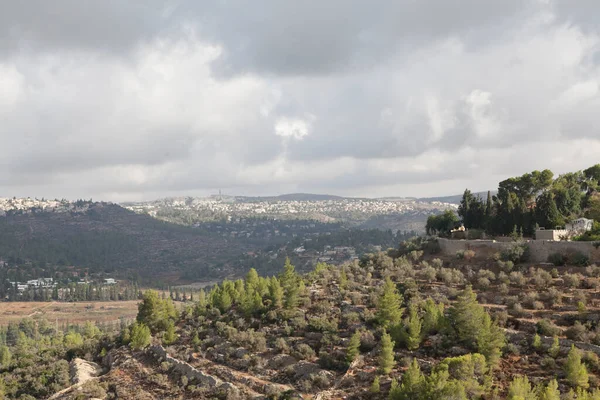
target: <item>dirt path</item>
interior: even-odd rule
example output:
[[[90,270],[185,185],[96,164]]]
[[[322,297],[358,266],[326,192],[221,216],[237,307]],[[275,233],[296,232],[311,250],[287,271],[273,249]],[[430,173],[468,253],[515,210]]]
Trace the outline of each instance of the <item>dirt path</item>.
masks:
[[[35,310],[26,316],[27,317],[31,317],[37,314],[42,313],[43,310],[53,305],[57,304],[57,303],[53,301]]]

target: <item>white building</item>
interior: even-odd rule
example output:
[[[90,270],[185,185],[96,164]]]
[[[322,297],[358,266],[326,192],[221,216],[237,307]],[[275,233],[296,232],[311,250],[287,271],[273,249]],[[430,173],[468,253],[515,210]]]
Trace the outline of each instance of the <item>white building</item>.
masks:
[[[590,231],[593,229],[593,219],[580,218],[575,220],[574,220],[570,223],[566,224],[565,228],[569,231],[581,232],[585,232]]]

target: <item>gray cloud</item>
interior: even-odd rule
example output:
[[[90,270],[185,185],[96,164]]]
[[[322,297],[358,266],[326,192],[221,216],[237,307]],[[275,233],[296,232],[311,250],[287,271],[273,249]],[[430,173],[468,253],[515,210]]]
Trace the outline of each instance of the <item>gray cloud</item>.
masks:
[[[457,192],[468,186],[478,190],[492,188],[499,179],[535,168],[549,168],[562,172],[595,164],[600,150],[600,92],[600,24],[591,17],[600,13],[600,4],[594,1],[530,0],[487,1],[475,0],[281,2],[272,0],[258,2],[226,1],[215,2],[89,1],[62,0],[57,2],[2,2],[0,16],[0,195],[108,198],[116,200],[179,194],[205,194],[222,187],[230,192],[254,194],[299,191],[332,192],[349,195],[432,195]]]

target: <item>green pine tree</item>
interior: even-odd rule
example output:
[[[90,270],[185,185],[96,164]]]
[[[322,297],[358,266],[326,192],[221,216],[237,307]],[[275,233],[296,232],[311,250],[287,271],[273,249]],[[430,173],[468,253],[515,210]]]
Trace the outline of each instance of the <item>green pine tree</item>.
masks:
[[[409,309],[409,313],[408,317],[404,320],[405,338],[405,343],[408,349],[412,351],[418,349],[422,339],[421,334],[421,326],[422,328],[421,320],[418,314],[416,306],[412,305]]]
[[[177,335],[175,331],[175,325],[173,321],[169,321],[167,327],[163,336],[163,343],[167,345],[173,344],[177,339]]]
[[[379,361],[380,371],[384,374],[389,374],[392,370],[395,364],[394,357],[394,343],[391,339],[391,336],[385,331],[382,336],[381,343],[381,347],[379,355]]]
[[[347,347],[346,354],[346,359],[348,363],[352,363],[360,353],[361,337],[361,332],[357,330],[351,337]]]
[[[540,349],[542,345],[541,339],[540,335],[536,333],[533,338],[532,345],[532,346],[536,351]]]
[[[509,387],[508,393],[507,400],[537,400],[537,396],[528,379],[526,376],[518,376],[514,378]]]
[[[558,388],[558,384],[556,380],[557,379],[553,379],[543,388],[540,391],[538,400],[560,400],[560,393]]]
[[[380,393],[380,380],[379,376],[375,376],[375,377],[370,387],[370,392],[375,394]]]
[[[3,345],[1,346],[0,347],[0,365],[2,368],[6,368],[10,365],[12,357],[10,350],[7,346]]]
[[[248,272],[245,279],[246,290],[252,294],[253,294],[257,291],[259,287],[259,283],[260,279],[256,269],[252,268],[251,268]]]
[[[565,367],[566,377],[569,384],[575,388],[589,388],[589,382],[588,384],[589,377],[586,366],[581,362],[581,354],[579,350],[573,345],[568,355]]]
[[[269,294],[269,298],[271,301],[271,306],[274,308],[281,308],[283,305],[283,289],[280,284],[279,280],[275,277],[272,277],[269,281],[269,287],[268,285]]]
[[[395,285],[388,276],[385,280],[382,293],[377,302],[377,307],[376,318],[380,325],[387,327],[397,325],[401,320],[403,310],[401,307],[403,300]]]
[[[390,396],[388,397],[392,400],[420,400],[425,398],[427,389],[425,385],[425,379],[415,358],[414,357],[409,367],[402,377],[401,385],[390,391]]]
[[[444,315],[444,303],[436,303],[433,299],[429,297],[425,302],[423,307],[423,311],[422,334],[427,335],[437,333],[441,328],[443,323]]]
[[[348,280],[346,272],[344,267],[342,267],[340,274],[339,285],[341,289],[346,289],[348,282]]]
[[[151,335],[149,327],[142,323],[135,322],[130,329],[130,346],[135,349],[142,349],[146,347],[150,344],[151,339]]]
[[[286,258],[284,269],[280,277],[280,282],[284,292],[284,307],[287,309],[292,309],[296,308],[298,304],[299,290],[299,278],[295,271],[295,267],[290,262],[289,258]]]
[[[557,336],[554,336],[553,338],[553,342],[551,346],[548,351],[548,354],[553,358],[557,358],[560,352],[560,347],[559,340]]]

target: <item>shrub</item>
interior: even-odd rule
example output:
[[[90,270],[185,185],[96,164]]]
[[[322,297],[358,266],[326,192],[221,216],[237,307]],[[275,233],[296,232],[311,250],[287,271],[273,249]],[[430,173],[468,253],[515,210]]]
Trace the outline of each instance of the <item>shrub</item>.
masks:
[[[557,266],[565,266],[568,260],[566,256],[560,253],[556,252],[555,253],[551,253],[548,257],[547,261]]]
[[[505,353],[507,354],[518,355],[520,354],[520,350],[519,348],[516,344],[512,343],[508,343],[505,348]]]
[[[590,277],[600,277],[600,267],[594,264],[590,265],[591,266],[586,267],[586,274]]]
[[[480,277],[477,281],[477,286],[482,289],[486,289],[489,288],[490,284],[490,280],[488,278],[484,277]]]
[[[540,363],[541,367],[545,369],[546,370],[552,370],[556,369],[557,365],[556,360],[553,358],[549,356],[545,357],[544,357]]]
[[[280,337],[281,338],[277,338],[274,343],[274,347],[276,348],[279,353],[287,353],[289,350],[289,348],[285,339]]]
[[[514,268],[514,263],[511,261],[505,261],[499,260],[498,259],[497,264],[500,270],[508,273],[509,272]]]
[[[434,281],[436,277],[437,271],[436,269],[430,266],[426,266],[420,271],[420,275],[422,279],[428,282],[430,282]]]
[[[528,261],[529,257],[529,246],[524,243],[515,243],[508,248],[502,251],[501,256],[502,261],[511,261],[514,263],[520,263]]]
[[[580,278],[578,274],[570,274],[568,273],[563,276],[563,280],[564,282],[568,287],[575,288],[579,287],[581,282]]]
[[[522,287],[526,285],[527,281],[523,274],[523,273],[515,271],[514,271],[510,273],[509,278],[512,284],[519,287]]]
[[[590,258],[586,255],[580,252],[577,252],[571,255],[569,260],[573,265],[580,266],[588,266],[590,263]]]
[[[531,279],[534,285],[539,289],[548,287],[552,282],[552,275],[548,272],[542,269],[537,269],[537,271],[536,271]]]
[[[533,306],[534,302],[538,299],[538,293],[536,292],[527,292],[521,296],[522,300],[522,303],[528,308],[534,308]]]
[[[576,321],[574,325],[568,328],[565,333],[568,339],[576,341],[583,341],[585,338],[587,330],[586,329],[584,325],[583,325],[578,321]]]
[[[543,295],[544,300],[548,302],[551,306],[553,306],[561,304],[563,295],[562,292],[557,289],[553,287],[550,287]]]
[[[368,330],[366,330],[362,332],[361,337],[361,344],[360,348],[361,352],[368,352],[374,349],[377,344],[377,342],[372,332]]]
[[[519,317],[523,317],[525,314],[523,307],[518,303],[514,303],[516,304],[513,304],[509,311],[510,315],[511,315],[518,318]]]
[[[300,359],[301,360],[309,360],[315,357],[315,351],[308,345],[304,343],[299,343],[301,344],[296,345],[295,351],[293,351],[292,355],[296,358]]]
[[[539,321],[538,321],[536,325],[537,332],[542,335],[547,336],[556,336],[560,334],[561,332],[560,328],[556,326],[553,322],[547,319],[543,319]]]

